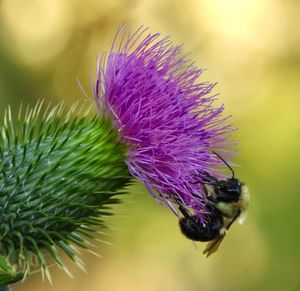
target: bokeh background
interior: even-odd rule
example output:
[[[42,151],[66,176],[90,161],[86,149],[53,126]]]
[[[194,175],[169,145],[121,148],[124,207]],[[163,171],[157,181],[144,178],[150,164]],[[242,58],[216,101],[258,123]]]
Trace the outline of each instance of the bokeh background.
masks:
[[[253,290],[300,290],[300,225],[299,221],[300,189],[299,167],[300,103],[300,2],[291,0],[129,0],[125,1],[109,0],[0,0],[0,111],[2,116],[5,108],[10,104],[16,112],[20,104],[34,104],[39,99],[56,102],[63,99],[69,104],[85,99],[76,81],[77,75],[89,95],[90,72],[95,69],[96,55],[108,49],[119,23],[125,22],[134,30],[144,23],[153,32],[160,32],[164,35],[171,35],[175,43],[184,43],[184,52],[191,52],[196,64],[207,69],[201,80],[219,83],[214,92],[220,92],[220,100],[226,104],[226,114],[232,114],[232,120],[239,129],[235,134],[235,139],[239,142],[240,152],[236,161],[240,166],[236,168],[236,173],[251,189],[252,203],[246,223],[241,227],[234,225],[217,253],[208,259],[201,254],[205,244],[198,244],[198,249],[180,234],[176,219],[169,210],[158,206],[140,184],[133,185],[123,204],[115,209],[116,216],[107,221],[112,229],[107,238],[113,245],[99,245],[99,251],[103,258],[84,253],[82,257],[87,263],[87,275],[69,263],[75,279],[71,279],[64,272],[52,267],[53,285],[42,283],[40,274],[32,275],[23,285],[19,284],[14,287],[15,291],[38,290],[140,291]]]

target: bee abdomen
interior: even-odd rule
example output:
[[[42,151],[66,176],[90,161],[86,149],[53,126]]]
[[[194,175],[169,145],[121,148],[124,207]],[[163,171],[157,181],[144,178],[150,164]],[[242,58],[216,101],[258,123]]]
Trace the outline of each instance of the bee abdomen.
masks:
[[[192,218],[181,218],[179,221],[179,225],[182,233],[188,238],[195,241],[201,241],[203,242],[210,241],[219,237],[220,235],[220,230],[221,230],[223,226],[223,222],[222,217],[221,215],[214,215],[208,223],[203,223],[195,216],[190,217]]]

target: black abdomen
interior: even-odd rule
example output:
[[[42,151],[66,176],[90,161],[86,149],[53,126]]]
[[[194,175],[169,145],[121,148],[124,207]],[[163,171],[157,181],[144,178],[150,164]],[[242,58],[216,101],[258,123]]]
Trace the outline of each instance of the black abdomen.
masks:
[[[221,213],[215,209],[212,214],[208,222],[204,224],[195,216],[192,216],[189,218],[184,217],[179,220],[179,225],[182,233],[188,238],[195,241],[204,241],[202,242],[210,241],[219,237],[220,235],[220,231],[223,226],[223,221]]]

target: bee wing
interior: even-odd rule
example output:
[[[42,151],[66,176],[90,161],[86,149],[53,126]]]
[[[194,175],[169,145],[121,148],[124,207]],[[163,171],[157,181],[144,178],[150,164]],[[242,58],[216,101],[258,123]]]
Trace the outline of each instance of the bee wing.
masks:
[[[211,241],[209,241],[206,247],[203,252],[204,255],[205,253],[208,258],[209,256],[217,251],[225,236],[227,231],[230,227],[233,221],[231,221],[228,219],[224,217],[223,216],[223,221],[224,225],[220,232],[220,236],[217,238]]]
[[[209,242],[203,252],[204,255],[205,253],[208,258],[209,256],[217,251],[227,232],[231,226],[239,216],[240,214],[240,212],[238,212],[232,220],[231,220],[224,218],[224,228],[220,231],[224,233],[223,234],[219,234],[221,235],[216,239]]]
[[[209,256],[217,251],[221,243],[224,238],[226,233],[225,233],[218,238],[209,242],[208,243],[206,247],[203,252],[204,255],[205,253],[208,258]]]

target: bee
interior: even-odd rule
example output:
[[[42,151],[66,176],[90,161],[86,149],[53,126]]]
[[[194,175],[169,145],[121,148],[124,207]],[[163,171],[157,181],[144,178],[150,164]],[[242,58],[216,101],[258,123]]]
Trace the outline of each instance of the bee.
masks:
[[[207,257],[217,251],[227,232],[231,226],[237,219],[240,224],[244,221],[246,212],[250,203],[250,194],[246,185],[238,180],[235,176],[233,169],[230,166],[222,157],[215,152],[212,152],[219,157],[230,170],[232,174],[232,177],[224,180],[216,178],[205,172],[206,180],[204,184],[204,188],[207,201],[206,207],[211,213],[208,219],[207,223],[202,223],[196,216],[192,215],[180,204],[179,209],[184,217],[179,220],[181,231],[186,237],[195,241],[209,241],[203,252]]]

